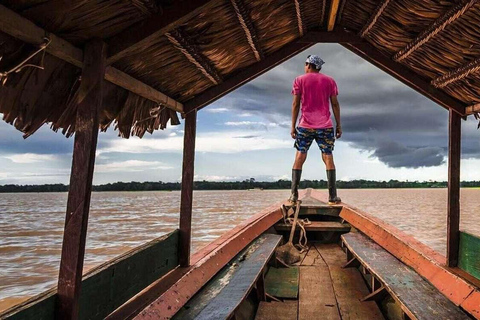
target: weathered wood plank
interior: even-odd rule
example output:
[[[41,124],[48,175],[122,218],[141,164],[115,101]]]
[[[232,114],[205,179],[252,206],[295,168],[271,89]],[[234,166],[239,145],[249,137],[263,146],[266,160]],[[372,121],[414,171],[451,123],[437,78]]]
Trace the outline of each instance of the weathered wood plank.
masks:
[[[199,320],[222,319],[228,319],[233,313],[247,295],[269,260],[273,256],[275,249],[280,243],[282,236],[271,234],[264,234],[251,246],[243,264],[238,268],[231,278],[228,285],[217,295],[209,303],[195,318]]]
[[[411,319],[425,320],[444,319],[466,320],[470,318],[443,295],[432,285],[411,269],[402,263],[366,236],[359,233],[351,233],[342,235],[342,239],[347,247],[358,260],[370,270],[371,274],[375,276],[392,296],[395,300],[399,302],[403,309]]]
[[[82,78],[77,101],[76,130],[74,144],[72,167],[68,197],[63,241],[58,283],[58,295],[56,313],[57,319],[78,319],[78,314],[80,289],[81,285],[90,202],[98,132],[98,119],[99,111],[102,106],[104,72],[105,72],[106,46],[101,40],[94,39],[86,44],[82,74]]]
[[[278,268],[270,267],[266,275],[265,279],[266,293],[272,296],[279,298],[286,298],[295,299],[298,297],[299,281],[299,271],[298,267],[284,268]]]
[[[157,319],[161,316],[166,318],[171,317],[207,282],[235,256],[239,252],[248,244],[282,218],[281,202],[268,208],[246,220],[219,238],[196,253],[191,258],[192,264],[190,267],[177,269],[176,275],[180,274],[173,284],[167,288],[163,287],[161,281],[154,283],[151,287],[146,289],[138,298],[132,299],[133,305],[127,303],[125,308],[130,318],[136,314],[135,319]]]
[[[479,256],[480,248],[480,237],[475,236],[465,232],[460,232],[459,262],[458,267],[467,272],[478,279],[480,279],[480,254]]]
[[[363,302],[359,301],[370,293],[364,282],[362,277],[358,270],[351,268],[345,269],[341,268],[342,264],[346,261],[345,255],[341,249],[337,244],[316,244],[317,249],[327,264],[330,272],[336,298],[342,319],[354,319],[358,320],[385,319],[374,301]]]
[[[319,232],[324,231],[347,232],[350,231],[351,228],[349,224],[343,224],[339,222],[331,221],[311,221],[311,224],[305,224],[304,227],[306,231],[315,231]],[[276,224],[275,225],[275,229],[279,231],[287,231],[291,230],[292,225],[281,222]],[[297,224],[296,231],[300,230],[300,228]]]
[[[101,265],[94,268],[84,275],[82,282],[82,288],[79,301],[79,319],[102,319],[120,305],[158,278],[162,276],[177,266],[178,262],[177,250],[178,246],[178,229],[176,231],[147,243]],[[57,297],[56,289],[52,289],[28,300],[21,304],[0,314],[0,319],[13,320],[53,320],[55,316],[55,301]]]
[[[301,266],[323,266],[326,264],[325,263],[320,254],[314,245],[310,245],[310,246],[305,257],[301,262]]]
[[[458,263],[459,237],[460,209],[460,173],[461,151],[461,116],[451,110],[449,113],[449,134],[448,157],[448,189],[447,222],[447,265],[450,267],[455,267]]]
[[[323,265],[311,266],[300,266],[300,273],[299,306],[298,320],[308,320],[317,319],[321,314],[321,319],[330,320],[341,320],[338,309],[330,273],[327,265],[324,262]]]
[[[295,300],[288,300],[281,302],[260,302],[255,318],[255,320],[297,320],[297,306],[298,302]]]
[[[260,237],[253,241],[248,247],[244,249],[230,261],[230,263],[221,270],[203,287],[201,291],[194,295],[194,297],[187,302],[175,315],[172,319],[194,319],[210,302],[222,290],[229,284],[233,276],[238,270],[239,267],[245,263],[245,259],[247,255],[251,255],[251,253],[256,247],[258,243],[264,240],[264,239]]]
[[[180,265],[184,267],[188,266],[190,262],[191,234],[191,220],[192,214],[193,192],[194,168],[196,131],[197,111],[195,110],[187,114],[185,121],[184,137],[183,160],[181,192],[180,219],[180,238],[179,255]]]

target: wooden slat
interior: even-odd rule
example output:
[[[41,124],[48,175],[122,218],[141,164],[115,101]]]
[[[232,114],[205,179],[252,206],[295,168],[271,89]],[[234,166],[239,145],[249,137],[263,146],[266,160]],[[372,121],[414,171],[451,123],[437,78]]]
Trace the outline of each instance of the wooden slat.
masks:
[[[173,318],[180,320],[197,319],[202,316],[203,310],[207,308],[219,308],[223,309],[228,308],[232,311],[241,303],[246,293],[253,287],[255,283],[262,275],[262,271],[282,238],[279,235],[267,234],[259,237],[252,242],[248,247],[243,250],[225,267],[189,301],[181,309]],[[221,316],[215,317],[211,316],[212,319],[216,318],[220,320]]]
[[[374,12],[372,14],[367,22],[362,29],[359,34],[362,38],[365,37],[374,26],[387,7],[390,2],[390,0],[382,0],[378,5]]]
[[[467,272],[471,275],[480,280],[480,255],[477,253],[480,252],[480,237],[461,231],[460,234],[459,260],[458,267]]]
[[[391,60],[380,52],[373,46],[366,42],[361,43],[356,43],[342,44],[343,46],[376,66],[391,75],[398,80],[427,97],[444,108],[453,110],[460,115],[465,116],[465,104],[455,99],[444,92],[435,88],[427,81],[423,79],[416,73],[404,66]]]
[[[46,34],[51,41],[49,45],[45,51],[58,58],[68,62],[80,68],[83,66],[83,51],[64,40],[48,32],[4,6],[0,4],[0,31],[1,31],[24,42],[35,45],[43,44]],[[112,67],[107,67],[105,73],[105,79],[110,82],[125,89],[157,103],[161,103],[174,110],[181,112],[183,111],[183,105],[155,89],[147,85]]]
[[[134,249],[118,257],[92,269],[83,277],[79,303],[80,303],[79,319],[102,319],[120,305],[155,280],[174,268],[177,264],[178,230]],[[51,320],[55,319],[54,307],[57,296],[56,290],[49,290],[5,312],[0,314],[0,319],[11,320],[24,319],[22,320]]]
[[[183,160],[181,192],[180,219],[180,236],[179,255],[180,265],[185,267],[190,264],[191,232],[192,206],[193,198],[194,163],[195,155],[196,126],[197,118],[197,112],[195,111],[187,114],[185,121],[184,137]]]
[[[222,82],[221,76],[216,70],[213,64],[205,57],[200,53],[200,51],[187,34],[183,33],[180,29],[175,29],[165,34],[167,38],[190,62],[196,66],[198,70],[202,72],[204,76],[208,78],[215,86]]]
[[[271,234],[264,234],[259,239],[259,245],[255,249],[246,259],[248,260],[238,268],[230,280],[228,285],[216,296],[210,302],[195,318],[198,320],[223,319],[229,319],[233,313],[247,295],[249,291],[274,253],[275,249],[280,243],[282,236]]]
[[[478,3],[478,0],[464,0],[454,6],[444,14],[436,20],[426,29],[417,36],[414,40],[407,44],[404,48],[400,50],[395,54],[393,58],[395,61],[399,62],[405,59],[435,36],[442,31],[449,25],[455,22],[459,18],[471,7],[476,3]]]
[[[74,143],[72,167],[68,197],[63,241],[58,284],[58,303],[56,315],[58,319],[78,319],[79,298],[84,258],[86,237],[94,167],[98,133],[98,119],[99,111],[102,105],[104,71],[105,73],[106,44],[99,40],[93,40],[85,46],[84,65],[82,72],[82,79],[77,100],[76,130]]]
[[[186,102],[184,105],[184,109],[186,113],[190,112],[195,109],[200,109],[211,103],[244,84],[252,80],[293,56],[313,45],[310,43],[298,43],[297,41],[293,41],[259,62],[253,64],[237,74],[226,79],[220,84],[204,91],[204,92]]]
[[[327,265],[324,262],[322,265],[310,266],[300,266],[300,281],[298,315],[298,320],[310,320],[319,318],[327,320],[341,320],[340,316],[329,270]]]
[[[304,258],[301,262],[301,266],[321,266],[325,265],[325,263],[314,245],[310,245],[308,249],[307,253]]]
[[[109,55],[106,64],[110,65],[123,58],[137,53],[139,49],[147,47],[160,36],[176,28],[213,5],[219,0],[184,0],[182,1],[172,1],[170,5],[163,6],[161,12],[153,15],[146,19],[116,35],[107,41],[109,48]]]
[[[340,216],[351,224],[352,226],[361,231],[397,258],[412,268],[444,294],[448,298],[457,305],[461,305],[463,309],[473,315],[480,317],[480,312],[476,306],[480,305],[480,294],[477,294],[477,288],[469,282],[457,274],[457,270],[449,268],[445,266],[445,257],[435,251],[419,241],[394,227],[369,214],[345,204]],[[314,196],[321,200],[323,199],[321,194],[315,191]]]
[[[263,60],[264,55],[259,42],[256,31],[243,0],[230,0],[231,3],[240,25],[244,32],[246,37],[247,41],[251,47],[257,61]]]
[[[166,289],[162,286],[161,281],[153,284],[140,295],[138,299],[133,299],[133,305],[125,309],[131,312],[139,313],[133,318],[138,319],[156,319],[161,315],[164,317],[171,317],[207,282],[237,254],[248,244],[282,218],[281,202],[268,208],[248,219],[196,253],[191,258],[191,266],[187,268],[180,268],[178,271],[180,275],[179,279],[172,285]],[[145,300],[149,302],[147,306],[143,307]],[[129,318],[133,316],[130,312]],[[141,306],[142,311],[138,310]]]
[[[342,232],[346,232],[350,231],[350,224],[343,224],[339,222],[331,221],[311,221],[311,224],[305,224],[304,227],[306,231],[314,231],[318,232],[329,231]],[[282,222],[275,225],[275,229],[279,231],[287,231],[291,230],[291,224],[286,224]],[[300,228],[297,224],[296,231],[300,231]]]
[[[177,101],[157,90],[136,79],[125,73],[115,68],[109,66],[106,68],[105,79],[110,82],[129,91],[149,100],[156,102],[178,112],[183,112],[183,104]]]
[[[340,1],[341,0],[332,0],[331,2],[329,15],[327,25],[327,31],[333,31],[335,26],[336,19],[339,7]]]
[[[472,105],[467,107],[466,110],[466,114],[469,115],[480,112],[480,103],[478,104]]]
[[[266,289],[266,293],[277,298],[284,298],[295,299],[298,297],[299,279],[299,267],[283,268],[278,268],[270,267],[267,274],[265,278]]]
[[[276,301],[268,302],[260,302],[255,318],[255,320],[297,320],[297,306],[298,302],[295,300],[286,300],[282,302],[274,302]]]
[[[461,117],[453,111],[450,111],[449,116],[449,138],[448,161],[448,193],[447,216],[447,265],[453,267],[457,266],[458,262],[459,237],[460,209],[460,179],[461,145]]]
[[[377,244],[363,234],[357,233],[349,233],[342,236],[343,242],[356,258],[382,283],[385,288],[402,307],[402,309],[411,319],[426,320],[446,319],[465,320],[470,318],[449,300],[439,292],[436,288],[414,271],[402,263]]]
[[[353,268],[343,269],[340,267],[346,260],[343,252],[337,244],[315,244],[315,245],[328,266],[333,285],[336,298],[342,319],[354,319],[358,320],[385,319],[374,301],[368,301],[362,302],[361,299],[369,294],[369,292],[359,271]]]
[[[480,69],[480,57],[474,60],[453,70],[450,71],[443,75],[432,80],[432,85],[436,86],[434,87],[442,88],[450,84],[460,80],[470,75],[470,74],[478,72]]]

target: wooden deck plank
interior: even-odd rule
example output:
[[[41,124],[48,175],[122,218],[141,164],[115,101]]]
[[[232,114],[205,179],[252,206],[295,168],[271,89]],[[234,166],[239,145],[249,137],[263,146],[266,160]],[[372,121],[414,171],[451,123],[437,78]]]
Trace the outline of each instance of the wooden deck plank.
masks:
[[[268,272],[265,278],[265,289],[267,293],[275,297],[280,298],[284,298],[295,299],[298,297],[299,283],[299,271],[298,267],[284,268],[277,268],[271,267]]]
[[[364,282],[363,278],[357,269],[352,268],[342,269],[342,264],[346,262],[345,254],[337,244],[316,244],[315,246],[325,261],[329,269],[338,306],[342,319],[362,320],[381,319],[385,319],[377,305],[374,301],[359,301],[370,293]]]
[[[316,265],[321,266],[326,266],[324,261],[314,245],[311,245],[305,257],[301,263],[301,266],[312,266]]]
[[[351,228],[349,224],[343,224],[339,222],[331,221],[311,221],[311,223],[304,225],[305,231],[331,231],[348,232]],[[274,226],[277,231],[290,231],[292,227],[291,224],[287,224],[282,222],[279,222]],[[300,226],[296,226],[296,231],[300,230]]]
[[[253,241],[250,246],[241,251],[231,262],[228,266],[224,268],[197,294],[188,302],[180,310],[173,318],[183,320],[200,318],[205,309],[212,306],[223,309],[229,309],[222,305],[216,300],[222,293],[230,285],[236,286],[235,296],[231,295],[231,299],[237,297],[239,301],[235,301],[235,306],[241,303],[243,298],[238,298],[239,295],[246,294],[244,291],[252,287],[256,279],[271,256],[274,250],[281,240],[281,236],[270,234],[265,234]],[[240,287],[236,284],[240,282],[243,284]],[[233,312],[236,307],[229,311]]]
[[[299,296],[298,319],[301,320],[308,320],[317,319],[321,314],[321,319],[328,320],[341,320],[338,309],[330,273],[327,265],[324,262],[322,265],[312,266],[300,266],[300,285]]]
[[[261,243],[255,244],[259,247],[254,250],[248,259],[248,263],[244,263],[235,273],[231,278],[228,285],[210,301],[210,302],[198,315],[195,319],[199,320],[206,319],[228,319],[247,295],[254,283],[258,278],[264,267],[273,254],[275,249],[280,242],[282,236],[271,234],[265,234],[260,237],[266,239]]]
[[[297,308],[298,300],[287,300],[283,302],[260,302],[259,307],[256,314],[255,320],[297,320]]]
[[[384,285],[387,290],[400,304],[405,312],[413,319],[423,320],[446,319],[469,319],[469,317],[438,291],[435,287],[425,280],[418,274],[386,251],[373,241],[364,235],[359,233],[351,233],[342,236],[343,241],[355,257],[376,276]]]

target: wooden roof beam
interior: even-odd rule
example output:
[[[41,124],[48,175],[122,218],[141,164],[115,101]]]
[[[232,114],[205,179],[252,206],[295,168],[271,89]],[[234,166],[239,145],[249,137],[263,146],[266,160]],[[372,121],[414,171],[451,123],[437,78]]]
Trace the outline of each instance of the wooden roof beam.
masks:
[[[181,1],[171,1],[171,5],[163,7],[161,11],[138,23],[130,27],[118,34],[107,40],[108,48],[108,53],[107,64],[112,64],[125,57],[133,54],[143,47],[148,47],[160,36],[180,26],[212,5],[219,0],[183,0]]]
[[[254,54],[257,61],[263,60],[264,55],[258,40],[257,34],[252,21],[248,13],[245,5],[243,0],[230,0],[238,20],[244,32],[248,42]]]
[[[453,7],[440,17],[436,20],[426,29],[419,34],[414,40],[409,43],[402,49],[395,54],[393,60],[399,62],[405,59],[435,36],[442,31],[449,25],[461,17],[468,9],[480,1],[478,0],[464,0],[459,3]]]
[[[313,45],[315,43],[309,42],[301,42],[297,40],[287,44],[277,51],[266,57],[266,58],[247,67],[235,75],[226,79],[220,84],[206,90],[202,93],[187,101],[184,106],[185,113],[188,113],[195,109],[199,110],[232,91],[246,83],[252,80],[290,58],[303,51]]]
[[[38,45],[44,42],[46,35],[51,41],[45,51],[56,57],[72,64],[80,68],[83,66],[83,51],[64,40],[46,31],[20,15],[0,4],[0,31],[29,44]],[[183,112],[183,105],[179,102],[171,98],[155,89],[115,68],[107,67],[105,73],[105,79],[110,82],[127,90],[157,103],[165,105],[169,108],[179,112]]]
[[[338,11],[340,2],[340,0],[332,0],[331,3],[330,10],[329,14],[327,27],[327,31],[333,31],[335,24]]]
[[[198,70],[202,72],[215,86],[222,82],[221,76],[217,72],[215,68],[199,51],[199,50],[190,37],[178,29],[175,29],[165,34],[169,41],[181,51],[190,62],[196,66]]]
[[[480,103],[476,104],[475,104],[467,107],[466,109],[466,113],[467,115],[471,115],[476,113],[480,113]]]
[[[465,116],[466,106],[464,103],[452,97],[443,91],[435,88],[427,81],[422,78],[417,74],[400,63],[393,61],[388,57],[383,54],[376,48],[368,42],[365,41],[360,43],[352,43],[342,44],[343,46],[379,68],[423,95],[429,98],[436,103],[447,109],[452,109],[461,116]]]
[[[374,26],[387,7],[390,2],[390,0],[384,0],[379,3],[379,4],[367,22],[362,29],[359,34],[362,38],[366,36],[368,33]]]
[[[432,80],[431,84],[438,88],[442,88],[452,83],[460,80],[466,77],[471,74],[476,72],[480,70],[480,57],[468,63],[461,66],[443,75]]]
[[[298,27],[300,36],[303,36],[305,32],[305,28],[304,26],[302,12],[301,8],[301,4],[299,0],[294,0],[295,7],[297,20]]]

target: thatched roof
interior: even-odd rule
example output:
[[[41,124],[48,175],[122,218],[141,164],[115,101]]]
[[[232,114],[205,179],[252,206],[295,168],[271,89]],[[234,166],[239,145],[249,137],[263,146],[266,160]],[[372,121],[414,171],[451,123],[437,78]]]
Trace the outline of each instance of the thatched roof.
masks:
[[[118,129],[121,136],[126,137],[165,128],[169,121],[174,125],[179,123],[176,111],[188,112],[205,105],[318,41],[340,42],[353,51],[373,60],[382,68],[442,105],[464,115],[480,109],[480,1],[412,0],[342,0],[196,0],[175,1],[163,0],[83,0],[72,2],[52,0],[5,0],[0,8],[0,73],[15,67],[39,47],[42,41],[37,36],[43,32],[51,41],[44,55],[42,51],[27,63],[42,66],[44,70],[26,66],[17,73],[10,73],[4,85],[0,87],[0,113],[4,113],[4,120],[29,136],[45,123],[69,136],[75,131],[76,104],[72,102],[80,83],[82,48],[93,37],[103,38],[109,49],[107,63],[112,64],[107,73],[103,107],[100,120],[100,129],[105,130],[112,124]],[[26,19],[34,23],[37,29],[30,27],[17,19]]]

